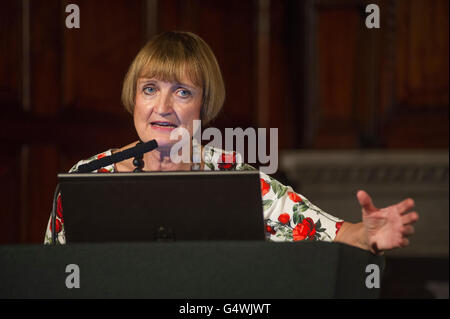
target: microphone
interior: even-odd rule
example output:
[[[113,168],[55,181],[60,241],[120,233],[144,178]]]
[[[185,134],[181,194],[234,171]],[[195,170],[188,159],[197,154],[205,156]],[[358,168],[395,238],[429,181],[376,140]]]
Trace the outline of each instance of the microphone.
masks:
[[[76,173],[88,173],[106,166],[117,163],[130,158],[134,157],[138,157],[145,153],[146,153],[155,149],[158,147],[156,140],[152,140],[147,142],[138,144],[133,147],[106,157],[101,158],[79,166]]]

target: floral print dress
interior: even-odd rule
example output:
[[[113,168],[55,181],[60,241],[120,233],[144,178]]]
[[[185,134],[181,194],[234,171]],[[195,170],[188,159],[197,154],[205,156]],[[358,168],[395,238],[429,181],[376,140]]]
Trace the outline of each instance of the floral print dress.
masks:
[[[312,204],[306,197],[297,193],[290,187],[283,184],[260,171],[261,192],[266,235],[266,240],[280,242],[288,242],[305,240],[314,241],[333,241],[343,222],[341,219],[331,216]],[[206,146],[204,150],[204,170],[256,170],[251,166],[242,162],[240,155],[232,151],[228,151]],[[57,244],[66,244],[61,193],[57,198],[57,214],[55,228],[57,235]],[[68,172],[75,172],[80,165],[112,154],[112,149],[85,160],[80,161]],[[45,235],[44,244],[52,244],[52,226],[50,217]],[[116,171],[114,165],[109,165],[98,170],[93,173],[112,173]]]

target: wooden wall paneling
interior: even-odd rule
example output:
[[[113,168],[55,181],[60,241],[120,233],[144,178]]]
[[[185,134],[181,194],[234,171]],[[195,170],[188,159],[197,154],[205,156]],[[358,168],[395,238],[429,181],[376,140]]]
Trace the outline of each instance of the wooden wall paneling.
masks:
[[[360,28],[360,11],[358,7],[349,6],[325,8],[320,5],[317,12],[317,58],[318,90],[317,119],[318,123],[314,144],[314,148],[355,148],[358,144],[358,132],[354,114],[355,85],[356,81],[355,76],[357,64],[358,28]]]
[[[224,2],[200,1],[198,34],[210,45],[218,60],[226,86],[226,98],[223,111],[214,125],[220,128],[229,127],[251,127],[257,125],[257,110],[254,102],[256,86],[255,72],[257,63],[256,56],[256,9],[254,1],[234,1]]]
[[[61,35],[63,28],[61,14],[64,10],[61,2],[50,2],[43,0],[30,1],[30,79],[31,109],[33,115],[53,115],[57,113],[60,107],[61,95]]]
[[[444,0],[434,0],[428,1],[418,0],[398,3],[398,35],[397,39],[398,47],[398,103],[412,107],[437,107],[448,105],[449,75],[449,45],[448,41],[449,35],[449,2]]]
[[[3,104],[1,110],[2,114],[7,111],[13,113],[21,112],[22,107],[21,103],[22,59],[22,44],[21,40],[22,30],[22,4],[18,1],[13,2],[9,1],[4,1],[0,3],[0,100]]]
[[[164,1],[158,1],[157,11],[158,15],[157,27],[158,33],[162,32],[167,31],[179,30],[181,25],[181,21],[179,18],[180,13],[182,13],[181,8],[182,3],[178,0],[166,0]]]
[[[365,22],[367,15],[364,5],[358,6],[359,16],[357,28],[357,39],[354,75],[354,87],[353,116],[355,123],[355,138],[357,138],[357,143],[356,147],[363,148],[375,148],[382,147],[382,141],[380,138],[380,125],[381,121],[380,106],[380,78],[383,66],[380,61],[380,56],[385,47],[383,40],[389,29],[384,23],[388,12],[384,3],[378,2],[374,2],[379,6],[381,14],[380,20],[380,29],[374,28],[370,29],[365,26]]]
[[[273,32],[272,27],[278,24],[272,24],[271,19],[276,11],[278,11],[270,0],[260,0],[255,2],[256,17],[255,26],[256,46],[255,55],[256,65],[255,69],[256,81],[256,88],[254,93],[257,111],[256,114],[258,127],[265,128],[272,124],[273,118],[270,113],[271,99],[273,96],[271,89],[273,86],[270,76],[272,73],[270,68],[279,61],[276,58],[272,60],[272,53],[273,43],[271,39]]]
[[[316,51],[317,45],[316,41],[317,33],[317,20],[315,4],[315,0],[305,0],[303,2],[301,19],[304,32],[303,41],[303,55],[304,53],[302,64],[303,68],[302,73],[303,86],[302,113],[300,119],[297,115],[295,119],[296,123],[303,123],[303,137],[300,145],[296,144],[297,148],[311,148],[313,147],[317,123],[316,119],[318,99],[318,85],[319,83],[316,70],[318,61],[317,62]]]
[[[109,149],[123,146],[136,139],[136,136],[130,115],[125,111],[121,103],[121,91],[124,77],[128,68],[138,51],[152,34],[153,22],[147,21],[157,15],[152,10],[157,8],[155,1],[94,1],[79,1],[81,24],[80,29],[70,29],[64,28],[63,35],[64,54],[63,73],[63,99],[61,117],[64,123],[69,129],[66,133],[66,142],[61,145],[64,154],[61,158],[61,166],[63,170],[68,170],[79,160]]]
[[[283,20],[285,13],[282,6],[280,6],[280,2],[268,0],[260,0],[254,2],[255,21],[254,24],[255,40],[254,47],[254,85],[252,89],[252,97],[255,104],[255,110],[252,114],[255,129],[264,127],[266,135],[266,140],[264,152],[268,154],[270,150],[270,129],[275,127],[278,131],[278,149],[284,146],[287,142],[285,135],[287,123],[283,121],[284,112],[280,112],[285,105],[288,99],[284,93],[287,79],[284,67],[286,62],[286,52],[284,49],[284,39],[279,36],[285,31],[286,25]],[[255,149],[259,155],[261,142],[257,134],[258,143]],[[258,167],[262,164],[265,166],[268,164],[259,162],[251,165]]]
[[[425,110],[423,111],[412,110],[406,107],[397,107],[394,114],[384,120],[382,132],[386,147],[390,149],[448,149],[449,141],[449,118],[448,109],[438,109],[434,111]]]
[[[158,12],[158,8],[160,5],[158,0],[144,0],[145,11],[144,9],[143,12],[143,20],[145,23],[145,43],[158,33],[158,19],[159,21]]]
[[[384,11],[381,17],[381,36],[379,40],[379,62],[380,66],[379,71],[379,99],[380,125],[382,124],[383,118],[387,117],[389,113],[391,113],[396,101],[396,70],[397,64],[403,62],[396,59],[396,31],[398,27],[397,18],[397,7],[400,2],[393,0],[382,0],[380,3],[380,9]]]
[[[41,242],[45,229],[43,220],[47,219],[54,186],[57,159],[55,146],[50,143],[38,144],[35,135],[42,136],[40,129],[41,119],[55,115],[59,107],[60,95],[59,58],[60,54],[59,35],[60,26],[58,19],[60,8],[59,2],[25,1],[2,3],[2,19],[5,29],[2,28],[2,43],[6,42],[7,46],[2,45],[2,54],[6,57],[1,61],[8,63],[1,69],[9,74],[2,74],[2,88],[9,87],[1,92],[7,92],[8,97],[2,94],[2,124],[1,139],[7,153],[2,167],[5,185],[2,183],[2,194],[8,197],[2,199],[4,210],[1,217],[7,219],[2,230],[7,235],[0,240],[8,243],[27,242]]]
[[[29,231],[30,225],[29,221],[30,199],[30,192],[32,191],[29,186],[30,158],[30,146],[26,144],[22,144],[20,148],[20,163],[19,161],[20,176],[17,181],[20,186],[18,194],[15,196],[19,198],[19,204],[16,209],[18,209],[20,214],[19,223],[19,237],[14,241],[17,242],[26,243],[29,236]],[[13,209],[11,212],[14,214],[18,212]]]
[[[396,52],[395,83],[394,101],[383,119],[382,134],[387,148],[448,148],[448,77],[449,72],[448,63],[448,1],[435,0],[431,1],[414,1],[396,3],[396,24],[394,41]]]
[[[21,156],[20,148],[15,144],[7,143],[3,143],[4,146],[0,152],[0,199],[1,203],[0,214],[0,244],[9,244],[16,243],[19,241],[21,234],[21,224],[23,220],[23,213],[22,211],[23,203],[20,196]]]
[[[120,100],[123,79],[132,60],[145,41],[146,31],[146,24],[142,13],[145,9],[145,1],[108,1],[102,0],[93,2],[84,0],[78,2],[80,9],[81,25],[80,29],[71,29],[63,28],[64,60],[63,80],[64,84],[64,94],[63,101],[64,108],[74,108],[83,112],[97,111],[101,113],[114,114],[120,116],[124,115]]]
[[[28,198],[28,204],[27,223],[23,226],[27,228],[23,231],[28,235],[24,238],[27,243],[43,243],[45,231],[52,207],[53,194],[57,183],[56,172],[58,172],[59,162],[59,150],[52,144],[47,145],[34,145],[30,147],[28,165],[28,179],[29,183],[27,192]]]
[[[317,90],[310,86],[305,92],[305,113],[311,112],[309,126],[305,127],[306,145],[319,148],[395,147],[406,148],[448,148],[448,1],[401,1],[381,0],[376,2],[381,9],[381,28],[368,30],[364,26],[366,1],[330,1],[305,2],[304,8],[312,7],[306,29],[317,42],[314,51],[305,46],[306,62],[310,65],[304,68],[307,79],[312,79],[317,85]]]
[[[39,123],[49,117],[54,119],[57,115],[60,107],[61,99],[61,35],[63,26],[61,17],[63,8],[60,2],[48,2],[39,0],[29,2],[30,52],[30,117],[25,125],[29,127],[24,136],[35,134],[33,130],[39,127]],[[25,143],[26,149],[23,169],[27,172],[27,179],[23,179],[21,183],[27,183],[22,191],[26,197],[26,223],[22,223],[22,241],[36,243],[43,242],[45,230],[50,213],[54,189],[56,185],[56,173],[58,169],[58,152],[57,145],[51,140],[55,135],[50,125],[48,133],[42,140],[35,141],[31,144]]]
[[[21,225],[24,221],[24,215],[25,199],[21,197],[21,178],[24,174],[21,169],[22,155],[20,145],[9,138],[18,133],[16,128],[4,125],[10,116],[23,114],[23,93],[22,80],[24,75],[22,58],[23,54],[22,44],[23,22],[22,16],[23,10],[23,5],[20,1],[10,2],[0,2],[0,109],[0,140],[2,144],[0,155],[0,244],[8,244],[17,243],[21,236]]]
[[[294,1],[287,1],[283,2],[275,1],[271,1],[270,42],[270,72],[268,75],[269,85],[267,89],[269,94],[269,119],[265,127],[270,128],[278,128],[278,144],[279,150],[295,147],[301,140],[305,122],[302,112],[303,107],[302,68],[301,62],[303,61],[302,48],[302,27],[300,23],[301,7],[302,2]]]

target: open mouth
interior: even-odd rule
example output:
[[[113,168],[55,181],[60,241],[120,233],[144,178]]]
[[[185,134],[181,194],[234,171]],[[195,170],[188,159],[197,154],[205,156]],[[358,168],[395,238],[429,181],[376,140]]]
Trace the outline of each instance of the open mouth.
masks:
[[[166,128],[175,128],[179,126],[173,123],[165,121],[155,121],[150,123],[153,127]]]

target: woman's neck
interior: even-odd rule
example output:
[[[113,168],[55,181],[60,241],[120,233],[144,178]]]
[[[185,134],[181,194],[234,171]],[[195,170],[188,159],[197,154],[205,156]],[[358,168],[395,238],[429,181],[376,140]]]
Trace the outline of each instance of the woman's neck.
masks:
[[[160,148],[145,154],[143,158],[145,164],[143,170],[146,171],[176,171],[191,170],[191,163],[182,163],[184,162],[176,163],[172,162],[170,155],[170,149],[160,149]]]
[[[182,163],[184,162],[176,163],[172,162],[170,158],[170,149],[159,148],[147,153],[143,155],[144,164],[143,171],[187,171],[191,170],[192,163]],[[115,172],[132,172],[135,168],[133,164],[133,158],[115,164]],[[113,153],[115,153],[133,147],[137,144],[137,141],[130,144],[119,149],[114,150]],[[200,171],[204,169],[204,163],[202,158],[200,167]],[[203,146],[202,149],[203,152]]]

